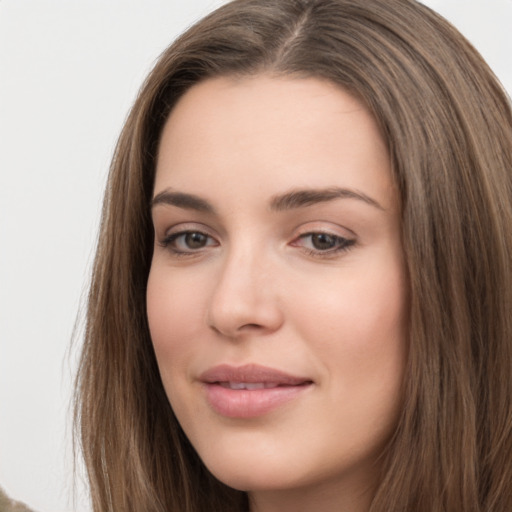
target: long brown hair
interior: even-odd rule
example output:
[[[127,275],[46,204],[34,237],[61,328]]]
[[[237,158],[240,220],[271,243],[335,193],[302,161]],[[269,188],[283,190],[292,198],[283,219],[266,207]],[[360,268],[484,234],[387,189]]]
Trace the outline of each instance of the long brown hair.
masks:
[[[147,326],[145,295],[154,239],[149,210],[160,131],[174,104],[187,89],[208,77],[265,73],[327,79],[361,98],[375,117],[389,146],[395,180],[401,195],[403,241],[410,281],[410,344],[403,413],[385,455],[385,469],[371,508],[371,512],[512,511],[512,117],[508,98],[481,57],[453,27],[429,9],[412,0],[234,0],[193,26],[164,52],[142,88],[121,134],[110,172],[88,304],[85,340],[77,381],[76,408],[77,427],[90,482],[94,511],[181,512],[243,511],[248,505],[245,493],[229,489],[209,474],[186,438],[172,412],[161,383]]]

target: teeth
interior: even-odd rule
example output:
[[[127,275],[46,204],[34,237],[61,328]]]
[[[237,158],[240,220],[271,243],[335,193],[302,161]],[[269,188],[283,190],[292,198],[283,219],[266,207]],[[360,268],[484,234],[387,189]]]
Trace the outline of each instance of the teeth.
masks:
[[[246,383],[245,386],[245,388],[249,390],[262,389],[264,388],[264,383]]]
[[[252,390],[265,389],[277,387],[277,383],[257,382],[259,383],[233,382],[221,382],[219,383],[222,387],[234,390]]]
[[[248,384],[239,382],[229,382],[228,384],[230,388],[234,390],[238,390],[247,389]]]

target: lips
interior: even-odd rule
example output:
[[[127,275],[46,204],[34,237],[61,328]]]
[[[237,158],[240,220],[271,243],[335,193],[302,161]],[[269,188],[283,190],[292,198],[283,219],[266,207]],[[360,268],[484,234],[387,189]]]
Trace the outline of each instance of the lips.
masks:
[[[271,368],[252,364],[239,367],[235,367],[228,365],[220,365],[212,368],[201,374],[200,380],[203,384],[207,401],[213,410],[220,415],[232,418],[253,418],[267,414],[299,396],[312,386],[312,379],[296,376]]]

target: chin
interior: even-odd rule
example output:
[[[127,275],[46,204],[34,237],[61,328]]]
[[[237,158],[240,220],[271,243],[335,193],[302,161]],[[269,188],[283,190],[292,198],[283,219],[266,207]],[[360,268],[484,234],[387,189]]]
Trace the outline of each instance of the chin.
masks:
[[[270,438],[261,432],[253,432],[242,435],[232,432],[227,436],[219,435],[209,439],[209,443],[199,442],[196,446],[197,451],[205,465],[212,475],[227,486],[240,491],[253,492],[271,492],[318,491],[355,486],[364,489],[372,485],[379,471],[379,456],[385,443],[372,446],[346,446],[342,453],[337,453],[332,445],[327,449],[321,447],[323,438],[306,440],[302,437],[301,442],[287,443],[286,439],[275,435]]]
[[[246,452],[235,454],[227,454],[222,457],[206,457],[202,460],[213,476],[226,485],[234,489],[242,491],[254,491],[288,489],[304,483],[305,476],[292,471],[289,462],[284,464],[270,457],[252,456]]]
[[[222,469],[218,470],[214,467],[214,471],[210,470],[217,479],[229,487],[241,491],[251,492],[258,491],[273,491],[291,489],[302,485],[284,472],[280,471],[278,475],[268,467],[262,471],[254,471],[248,467],[245,471],[239,472]]]

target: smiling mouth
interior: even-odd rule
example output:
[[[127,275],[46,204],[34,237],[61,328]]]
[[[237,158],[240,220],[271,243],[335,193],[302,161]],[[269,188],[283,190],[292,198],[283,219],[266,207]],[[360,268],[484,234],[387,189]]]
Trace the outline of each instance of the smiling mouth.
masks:
[[[268,414],[300,396],[308,389],[312,387],[313,383],[311,379],[291,375],[281,371],[257,365],[247,365],[240,367],[234,367],[227,365],[221,365],[210,369],[201,375],[200,379],[203,384],[207,402],[214,412],[224,417],[246,419],[259,417]]]

